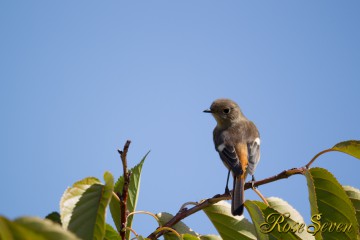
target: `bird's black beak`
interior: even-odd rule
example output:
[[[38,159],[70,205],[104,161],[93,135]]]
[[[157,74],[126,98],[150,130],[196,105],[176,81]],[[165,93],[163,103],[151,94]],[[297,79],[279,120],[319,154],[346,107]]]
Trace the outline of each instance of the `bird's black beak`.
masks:
[[[207,109],[202,112],[206,113],[211,113],[213,112],[209,109]]]

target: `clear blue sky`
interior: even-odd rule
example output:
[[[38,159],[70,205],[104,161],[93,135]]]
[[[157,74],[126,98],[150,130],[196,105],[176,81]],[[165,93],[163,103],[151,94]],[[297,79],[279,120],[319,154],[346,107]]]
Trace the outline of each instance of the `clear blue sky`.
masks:
[[[138,208],[156,213],[166,211],[174,214],[184,202],[200,200],[224,191],[226,171],[213,147],[212,132],[215,122],[210,116],[202,113],[215,98],[226,97],[238,102],[246,116],[257,124],[262,138],[262,157],[256,173],[257,180],[267,177],[289,168],[303,166],[318,152],[340,141],[360,138],[360,22],[360,1],[204,1],[0,1],[0,110],[0,184],[1,194],[0,214],[12,218],[24,215],[44,216],[58,208],[60,198],[67,186],[87,176],[101,177],[107,169],[119,177],[122,168],[116,149],[122,147],[127,138],[132,140],[129,156],[129,165],[135,165],[147,151],[152,150],[144,166]],[[300,175],[259,188],[264,195],[281,197],[299,210],[308,223],[310,214],[305,178]],[[360,188],[359,161],[342,154],[330,153],[320,158],[314,165],[326,168],[333,172],[342,184]],[[216,233],[202,212],[189,218],[185,222],[196,231],[202,233]],[[135,217],[134,229],[145,236],[157,226],[149,216]],[[247,191],[246,198],[259,200],[254,193]]]

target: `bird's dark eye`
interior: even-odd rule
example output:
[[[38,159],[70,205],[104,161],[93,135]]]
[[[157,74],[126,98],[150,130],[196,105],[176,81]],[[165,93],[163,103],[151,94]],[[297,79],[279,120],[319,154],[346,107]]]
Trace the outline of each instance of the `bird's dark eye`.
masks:
[[[223,108],[223,111],[226,115],[227,114],[231,111],[230,110],[229,108],[225,108],[224,110]]]

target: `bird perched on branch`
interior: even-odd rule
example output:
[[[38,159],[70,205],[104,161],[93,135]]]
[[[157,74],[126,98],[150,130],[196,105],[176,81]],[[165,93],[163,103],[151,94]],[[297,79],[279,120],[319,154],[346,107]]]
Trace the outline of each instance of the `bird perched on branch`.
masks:
[[[244,184],[248,173],[252,175],[252,181],[254,181],[254,173],[257,165],[260,159],[260,138],[259,133],[254,123],[248,120],[243,114],[239,106],[233,101],[229,99],[217,99],[211,105],[210,109],[204,110],[205,113],[211,113],[216,120],[217,124],[213,131],[213,139],[216,151],[218,152],[222,161],[229,171],[227,177],[225,192],[229,192],[228,184],[230,172],[232,173],[234,179],[233,186],[231,209],[233,215],[242,215],[244,208]]]

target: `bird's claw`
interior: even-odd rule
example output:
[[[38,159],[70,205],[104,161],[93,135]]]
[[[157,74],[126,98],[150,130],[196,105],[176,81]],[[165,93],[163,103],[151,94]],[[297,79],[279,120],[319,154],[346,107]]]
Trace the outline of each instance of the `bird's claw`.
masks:
[[[251,187],[253,189],[255,189],[256,188],[255,183],[255,178],[252,174]]]
[[[230,195],[230,191],[228,187],[226,186],[225,190],[225,194],[228,195]]]

